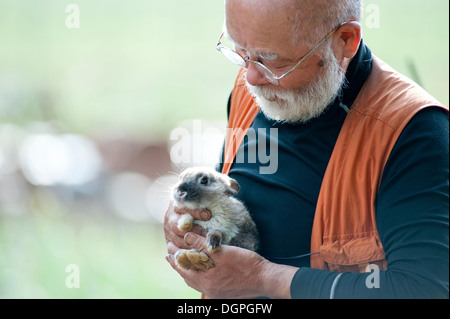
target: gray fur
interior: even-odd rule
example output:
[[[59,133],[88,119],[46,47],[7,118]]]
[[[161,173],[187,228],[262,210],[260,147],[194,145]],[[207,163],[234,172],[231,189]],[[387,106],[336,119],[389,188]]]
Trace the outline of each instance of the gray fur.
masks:
[[[194,220],[194,223],[199,225],[208,231],[207,242],[207,247],[210,252],[220,248],[220,244],[231,245],[240,247],[256,251],[258,247],[258,232],[256,226],[244,204],[230,195],[236,195],[239,190],[239,185],[235,180],[224,174],[219,173],[213,169],[201,167],[195,167],[184,170],[180,175],[180,181],[174,186],[174,202],[177,207],[191,209],[208,209],[211,213],[211,219],[207,221]]]

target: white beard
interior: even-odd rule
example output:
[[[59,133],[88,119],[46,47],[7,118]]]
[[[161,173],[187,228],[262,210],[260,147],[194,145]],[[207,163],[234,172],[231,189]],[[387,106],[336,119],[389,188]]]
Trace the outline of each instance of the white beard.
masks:
[[[247,87],[250,93],[255,97],[256,103],[260,106],[263,113],[270,119],[282,122],[293,123],[304,123],[321,115],[332,101],[336,98],[345,82],[345,72],[339,64],[334,55],[330,45],[325,52],[324,61],[325,65],[322,74],[318,76],[316,81],[303,88],[287,91],[281,91],[263,86],[253,86],[247,83]]]

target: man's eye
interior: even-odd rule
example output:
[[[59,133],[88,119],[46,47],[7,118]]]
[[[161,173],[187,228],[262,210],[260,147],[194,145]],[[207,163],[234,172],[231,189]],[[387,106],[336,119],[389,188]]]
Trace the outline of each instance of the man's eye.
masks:
[[[283,63],[281,63],[274,61],[263,61],[262,64],[266,66],[268,68],[272,70],[283,70],[287,68],[287,65]]]

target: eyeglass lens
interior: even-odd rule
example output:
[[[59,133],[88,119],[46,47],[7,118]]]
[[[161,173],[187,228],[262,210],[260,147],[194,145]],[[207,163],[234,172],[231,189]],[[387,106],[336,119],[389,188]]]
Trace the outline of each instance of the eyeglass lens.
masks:
[[[235,64],[241,67],[245,67],[246,65],[246,61],[236,52],[226,47],[220,47],[219,49],[222,54],[230,61]],[[258,63],[254,63],[259,72],[263,74],[267,79],[267,80],[273,84],[278,84],[279,81],[275,78],[274,77],[272,73],[262,65]]]
[[[239,54],[232,50],[226,47],[219,47],[220,50],[225,57],[233,63],[239,66],[244,67],[246,66],[246,62],[245,61]]]

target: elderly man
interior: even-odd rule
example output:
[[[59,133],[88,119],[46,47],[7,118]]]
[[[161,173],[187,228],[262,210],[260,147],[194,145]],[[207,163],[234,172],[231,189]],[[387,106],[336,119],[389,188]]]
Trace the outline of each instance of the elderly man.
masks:
[[[361,5],[360,0],[226,0],[226,24],[217,47],[229,60],[243,67],[238,76],[229,103],[229,127],[235,129],[225,141],[224,158],[220,170],[239,181],[242,190],[238,196],[247,206],[259,229],[262,247],[256,252],[229,246],[210,254],[215,266],[207,271],[184,270],[176,266],[172,256],[179,248],[195,248],[205,251],[205,231],[199,227],[186,234],[175,227],[180,213],[169,206],[165,221],[165,231],[169,254],[167,259],[191,287],[212,298],[270,297],[281,298],[448,298],[449,249],[448,232],[449,170],[448,111],[418,86],[374,56],[362,40],[360,23]],[[248,128],[259,129],[277,128],[278,166],[274,174],[260,174],[261,161],[235,161],[236,156],[244,160],[262,139],[244,136]],[[209,219],[209,211],[189,211],[195,219]],[[268,133],[265,137],[267,144],[274,140]]]

